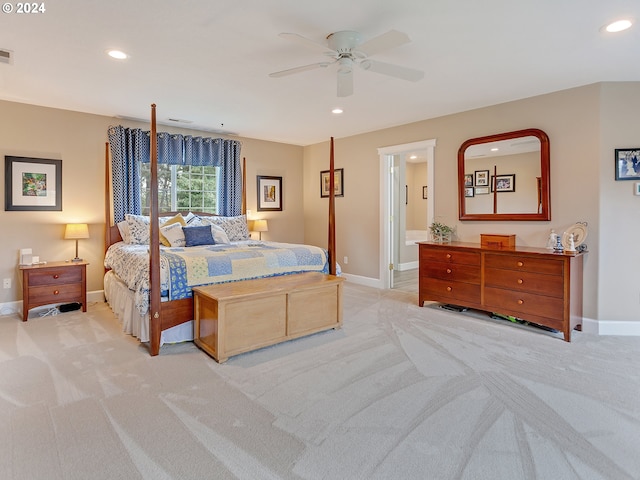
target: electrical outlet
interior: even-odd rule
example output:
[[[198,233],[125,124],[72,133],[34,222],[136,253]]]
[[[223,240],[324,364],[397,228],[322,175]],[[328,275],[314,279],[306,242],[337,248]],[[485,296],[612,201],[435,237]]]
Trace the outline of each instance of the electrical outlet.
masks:
[[[5,278],[3,281],[3,288],[6,289],[10,289],[11,287],[11,278]]]
[[[344,255],[343,262],[345,265],[348,264],[348,258],[349,257],[345,256]]]

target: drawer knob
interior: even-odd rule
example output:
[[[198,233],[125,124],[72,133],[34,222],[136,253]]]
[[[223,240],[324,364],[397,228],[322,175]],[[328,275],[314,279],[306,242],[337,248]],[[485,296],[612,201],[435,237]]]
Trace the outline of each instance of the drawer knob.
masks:
[[[447,268],[446,271],[446,273],[450,274],[451,272],[452,274],[452,270],[449,268]]]
[[[59,274],[54,274],[53,277],[54,279],[58,279],[59,278]]]
[[[452,287],[449,286],[445,289],[449,292],[453,291],[452,290]]]
[[[518,267],[521,267],[525,264],[521,261],[518,261],[517,264]]]
[[[53,294],[56,295],[60,294],[59,293],[59,291],[58,290],[54,290]]]
[[[451,259],[452,255],[449,253],[447,253],[446,256],[447,259]]]
[[[521,285],[522,283],[523,285],[523,279],[519,279],[518,278],[517,283]]]
[[[517,301],[518,305],[520,305],[524,304],[524,300],[520,299]]]

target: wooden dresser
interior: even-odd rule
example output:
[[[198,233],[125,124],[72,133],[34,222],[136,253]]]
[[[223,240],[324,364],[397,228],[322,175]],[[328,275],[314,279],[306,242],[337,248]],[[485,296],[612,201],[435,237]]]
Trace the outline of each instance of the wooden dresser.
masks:
[[[457,242],[442,244],[427,242],[419,242],[419,305],[423,307],[424,301],[433,301],[478,309],[516,317],[563,332],[565,341],[570,341],[571,331],[582,324],[582,296],[583,254],[572,255],[555,253],[546,249],[527,247],[496,249],[482,247],[478,244]]]

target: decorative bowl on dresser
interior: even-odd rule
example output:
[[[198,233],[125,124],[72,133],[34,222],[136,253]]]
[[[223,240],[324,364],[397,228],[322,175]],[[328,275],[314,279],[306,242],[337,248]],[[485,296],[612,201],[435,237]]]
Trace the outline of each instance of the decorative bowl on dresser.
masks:
[[[561,331],[565,341],[570,342],[572,330],[582,325],[582,301],[583,253],[571,254],[555,253],[547,249],[528,247],[515,247],[496,249],[487,248],[475,243],[454,242],[446,244],[419,241],[419,305],[423,307],[424,301],[433,301],[461,306],[513,316],[544,326]]]
[[[86,294],[86,267],[89,262],[79,261],[63,261],[32,265],[18,265],[22,274],[23,306],[23,321],[27,321],[29,312],[34,307],[58,303],[67,303],[76,302],[82,304],[82,311],[86,312],[87,307]]]

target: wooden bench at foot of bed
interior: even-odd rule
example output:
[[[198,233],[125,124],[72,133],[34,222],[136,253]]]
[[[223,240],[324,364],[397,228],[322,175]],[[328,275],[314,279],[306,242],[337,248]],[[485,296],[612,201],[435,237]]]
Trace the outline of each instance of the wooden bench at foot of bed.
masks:
[[[193,288],[194,310],[194,343],[220,363],[224,362],[231,356],[325,330],[341,328],[342,322],[342,278],[317,272],[307,272],[295,274],[248,280]]]

